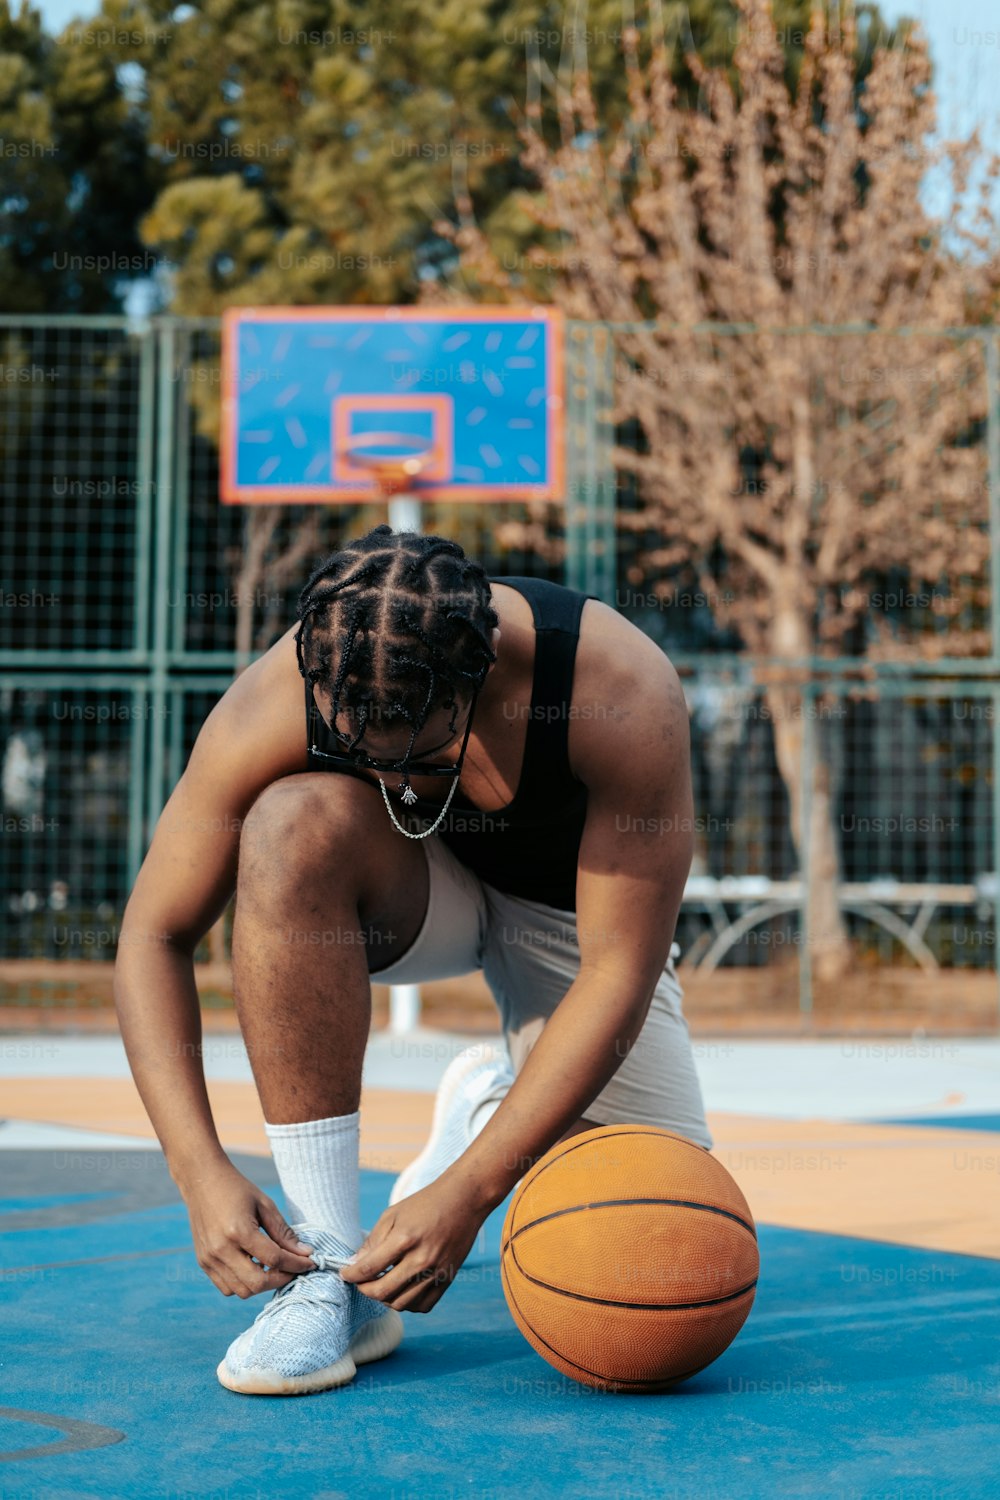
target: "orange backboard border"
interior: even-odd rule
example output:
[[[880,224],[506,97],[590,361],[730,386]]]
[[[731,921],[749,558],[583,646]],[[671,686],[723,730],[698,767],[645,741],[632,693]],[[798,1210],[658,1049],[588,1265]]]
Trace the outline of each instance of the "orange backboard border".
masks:
[[[220,448],[220,497],[223,504],[369,503],[378,496],[374,479],[331,492],[330,484],[300,486],[290,495],[288,486],[238,486],[235,475],[237,390],[236,385],[237,336],[241,322],[358,321],[479,321],[506,322],[537,318],[549,327],[548,398],[546,420],[552,477],[545,483],[520,482],[463,484],[437,484],[432,481],[414,481],[413,490],[431,501],[450,500],[473,504],[501,499],[565,501],[565,423],[564,316],[561,309],[534,305],[494,307],[479,304],[429,308],[416,306],[358,307],[232,307],[222,314],[222,394]]]

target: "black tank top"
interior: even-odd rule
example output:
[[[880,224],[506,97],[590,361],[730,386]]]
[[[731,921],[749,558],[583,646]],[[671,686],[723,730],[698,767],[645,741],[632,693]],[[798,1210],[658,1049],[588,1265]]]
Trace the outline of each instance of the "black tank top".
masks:
[[[526,577],[496,577],[489,582],[510,586],[523,595],[532,607],[536,636],[532,694],[520,778],[512,802],[497,811],[480,811],[457,789],[436,833],[461,862],[486,883],[507,894],[570,912],[576,911],[576,879],[579,849],[586,814],[587,788],[571,772],[568,757],[568,736],[574,668],[583,603],[593,596],[543,580]],[[317,748],[330,752],[339,749],[323,719],[318,716]],[[440,805],[420,798],[410,810],[431,821],[440,813]],[[309,757],[309,769],[332,769],[320,759]],[[311,703],[310,685],[306,683],[306,705]],[[355,774],[343,767],[341,774]]]

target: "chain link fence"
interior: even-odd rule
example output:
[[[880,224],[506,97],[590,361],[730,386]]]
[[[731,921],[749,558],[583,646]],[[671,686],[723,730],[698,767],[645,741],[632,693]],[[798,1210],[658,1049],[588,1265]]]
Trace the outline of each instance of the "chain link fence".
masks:
[[[0,1004],[61,1005],[107,991],[85,983],[85,966],[112,960],[121,914],[158,817],[205,717],[239,668],[288,629],[306,572],[323,555],[388,517],[384,506],[229,508],[218,501],[219,330],[215,320],[166,320],[135,327],[122,319],[0,319],[0,359],[7,395],[0,439],[5,562],[0,631],[0,743],[3,808],[0,892],[6,934],[0,964]],[[638,511],[636,485],[614,467],[614,444],[642,441],[628,422],[613,422],[623,357],[612,329],[571,324],[568,353],[570,487],[568,505],[425,505],[424,528],[453,536],[493,574],[543,575],[601,596],[664,646],[681,673],[690,712],[696,814],[696,855],[677,933],[689,976],[794,972],[797,1006],[807,1012],[813,1003],[809,933],[788,791],[776,761],[774,707],[751,662],[713,622],[710,602],[683,593],[686,574],[663,565],[655,599],[634,582],[658,538],[620,520]],[[845,928],[857,966],[876,977],[890,969],[937,977],[945,1013],[949,986],[995,976],[998,658],[992,644],[987,655],[864,666],[849,656],[816,664],[801,693],[806,752],[828,768],[829,802]],[[992,331],[951,370],[951,379],[971,382],[961,481],[982,483],[994,518],[1000,505],[1000,386]],[[980,579],[963,583],[961,625],[996,633]],[[252,536],[260,566],[246,566]]]

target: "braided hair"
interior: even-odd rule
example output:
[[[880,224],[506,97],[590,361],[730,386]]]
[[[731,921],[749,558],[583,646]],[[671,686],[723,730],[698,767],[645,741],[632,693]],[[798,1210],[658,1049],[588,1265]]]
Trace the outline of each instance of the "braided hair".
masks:
[[[442,707],[451,709],[449,730],[454,735],[460,700],[481,686],[495,657],[489,634],[499,622],[485,570],[456,543],[440,536],[395,531],[384,523],[327,558],[311,575],[298,601],[297,661],[301,675],[332,699],[331,724],[343,708],[356,714],[357,731],[349,748],[357,746],[370,722],[383,729],[406,722],[412,728],[405,758],[430,715]]]

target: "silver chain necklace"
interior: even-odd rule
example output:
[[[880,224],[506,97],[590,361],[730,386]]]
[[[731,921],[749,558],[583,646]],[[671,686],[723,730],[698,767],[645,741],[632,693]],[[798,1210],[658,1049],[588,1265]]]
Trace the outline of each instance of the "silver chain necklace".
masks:
[[[431,827],[419,833],[410,832],[399,823],[391,805],[383,778],[379,776],[378,778],[386,808],[396,829],[409,839],[422,839],[435,832],[445,816],[458,784],[459,776],[455,776],[440,813]],[[417,800],[411,789],[407,787],[411,794],[411,801]]]

